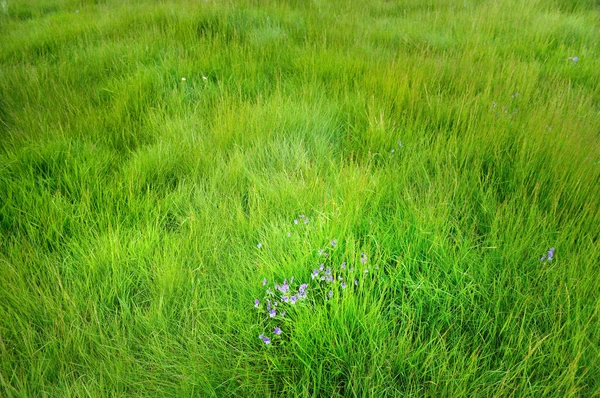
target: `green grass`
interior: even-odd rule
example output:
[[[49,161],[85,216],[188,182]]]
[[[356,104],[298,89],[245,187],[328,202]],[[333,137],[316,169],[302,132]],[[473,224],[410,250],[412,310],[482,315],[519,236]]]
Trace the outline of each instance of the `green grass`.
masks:
[[[492,0],[249,1],[6,0],[0,11],[0,396],[242,396],[468,396],[600,396],[600,4],[595,0]],[[278,323],[285,332],[279,340],[271,334],[274,323],[254,308],[254,299],[264,297],[263,278],[278,282],[293,275],[298,282],[310,282],[309,296]],[[337,270],[344,259],[362,275],[358,287],[338,288],[328,302],[309,274],[325,259],[317,253],[335,238],[339,244],[325,262]],[[552,262],[539,261],[551,246],[557,249]],[[263,332],[275,338],[269,346],[257,337]],[[310,222],[292,223],[302,213]]]

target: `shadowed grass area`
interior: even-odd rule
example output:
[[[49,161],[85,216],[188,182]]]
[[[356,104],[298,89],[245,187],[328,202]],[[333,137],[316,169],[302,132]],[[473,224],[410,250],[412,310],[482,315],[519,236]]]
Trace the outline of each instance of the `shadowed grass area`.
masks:
[[[597,0],[467,1],[414,0],[353,2],[335,1],[131,1],[9,0],[0,2],[0,394],[8,396],[512,396],[596,396],[600,394],[600,59],[600,9]],[[308,283],[306,297],[292,305],[279,294],[285,279],[294,293],[300,283]],[[269,317],[265,297],[278,302],[277,317]],[[539,261],[554,246],[553,259]]]

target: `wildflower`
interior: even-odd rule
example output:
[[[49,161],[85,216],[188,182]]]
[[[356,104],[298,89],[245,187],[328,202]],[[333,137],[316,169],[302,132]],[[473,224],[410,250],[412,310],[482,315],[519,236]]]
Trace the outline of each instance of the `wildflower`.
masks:
[[[323,255],[324,251],[323,249],[319,249],[318,252],[319,255]]]
[[[354,280],[354,285],[357,286],[358,286],[358,281],[356,280]]]
[[[324,263],[320,264],[319,271],[323,271],[324,269],[324,264],[322,264]]]
[[[282,302],[287,302],[285,303],[289,302],[289,296],[282,296],[281,298]]]
[[[342,269],[346,269],[346,263],[345,261],[343,262],[342,263],[340,267]]]
[[[366,268],[363,273],[366,274],[369,272],[368,268],[367,270]]]
[[[295,223],[297,225],[299,222],[298,218],[297,220],[296,218],[294,221],[294,225]]]
[[[271,309],[273,310],[269,311],[269,316],[272,318],[276,316],[276,311],[275,309]]]
[[[305,219],[304,217],[304,222],[306,225],[309,221],[307,217]]]
[[[288,232],[287,235],[289,237],[291,237],[291,232]]]
[[[319,271],[316,269],[314,269],[311,275],[311,276],[314,281],[315,277],[317,277],[319,275]]]
[[[548,257],[548,261],[551,261],[553,257],[553,255],[555,250],[553,246],[548,252],[547,257]]]
[[[207,76],[202,75],[202,77],[203,81],[207,81],[208,80]]]
[[[548,260],[546,261],[551,261],[553,257],[555,249],[553,246],[548,252],[547,255],[542,256],[540,260],[543,261]]]
[[[361,260],[360,260],[362,264],[365,264],[367,261],[367,256],[363,253],[361,253]]]
[[[184,77],[183,76],[181,80],[183,81],[186,81],[186,78]]]
[[[258,249],[261,249],[263,245],[261,244],[263,243],[258,243],[257,246]]]
[[[273,334],[274,333],[276,335],[280,335],[282,334],[282,330],[278,327],[275,327],[274,330]]]
[[[333,276],[329,275],[325,277],[326,282],[332,283],[334,281]]]
[[[306,218],[307,217],[303,214],[302,214],[298,217],[302,219]]]
[[[263,335],[265,334],[262,334],[258,337],[266,344],[270,344],[271,342],[270,338],[269,338],[265,336]]]
[[[286,313],[285,309],[284,311],[280,313],[280,315],[281,317],[285,317]]]
[[[333,292],[331,289],[328,293],[328,294],[330,298],[333,296]]]
[[[267,279],[265,278],[264,277],[262,285],[265,286],[267,283]]]
[[[301,284],[299,288],[299,292],[300,294],[304,294],[306,290],[306,289],[308,286],[308,284]]]
[[[296,303],[297,299],[298,298],[294,295],[295,296],[291,296],[290,298],[290,302],[293,306]]]
[[[346,284],[342,282],[341,285],[340,285],[342,289],[344,289],[348,286]]]
[[[325,275],[330,275],[332,271],[331,272],[331,268],[329,268],[325,271]]]
[[[392,148],[391,153],[395,153],[395,149],[393,149]]]
[[[257,299],[255,299],[254,304],[255,308],[258,308],[260,305],[260,301]]]
[[[333,239],[335,240],[332,240],[331,245],[335,248],[337,244],[337,239]]]
[[[284,280],[284,284],[282,285],[276,285],[276,289],[280,291],[280,292],[284,294],[288,292],[289,290],[289,283],[288,285],[287,280],[288,279]]]
[[[271,304],[270,300],[267,299],[267,311],[270,311],[271,309]]]

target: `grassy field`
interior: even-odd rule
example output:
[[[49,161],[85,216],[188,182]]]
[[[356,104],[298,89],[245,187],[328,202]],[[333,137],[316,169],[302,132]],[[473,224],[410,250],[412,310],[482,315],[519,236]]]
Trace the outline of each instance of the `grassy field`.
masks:
[[[154,396],[249,397],[272,396],[354,397],[420,396],[600,396],[600,4],[595,0],[407,0],[335,1],[317,0],[239,1],[3,0],[0,5],[0,396]]]

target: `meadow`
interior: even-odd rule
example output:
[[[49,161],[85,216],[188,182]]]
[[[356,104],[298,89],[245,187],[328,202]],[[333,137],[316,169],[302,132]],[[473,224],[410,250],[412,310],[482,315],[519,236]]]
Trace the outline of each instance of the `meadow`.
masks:
[[[4,0],[0,3],[0,397],[150,396],[155,397],[333,397],[459,396],[471,397],[600,397],[600,3],[595,0],[230,0],[226,1]]]

